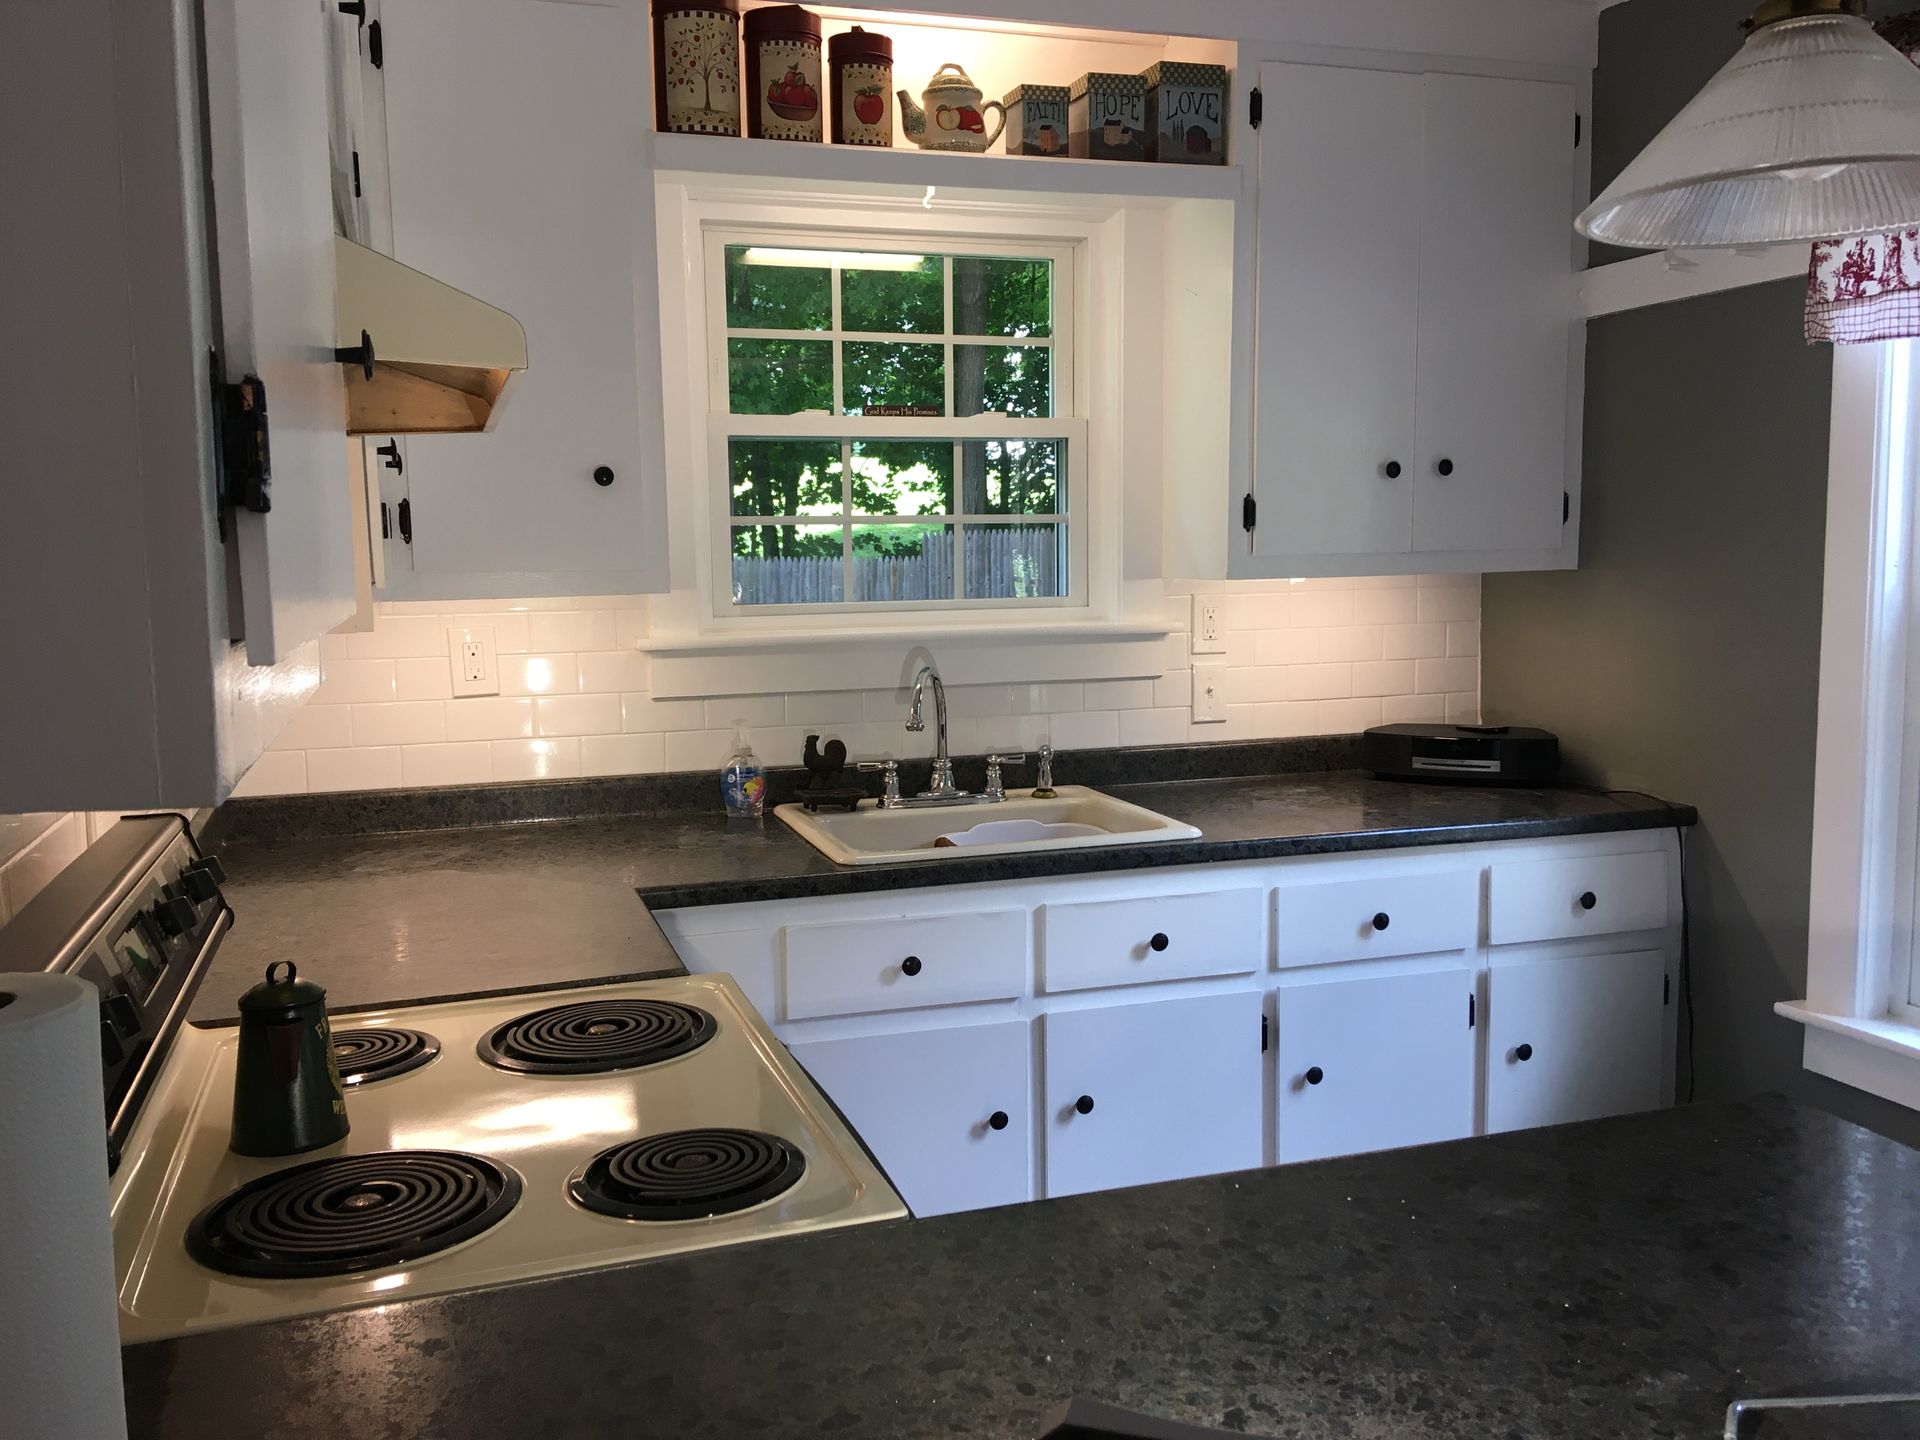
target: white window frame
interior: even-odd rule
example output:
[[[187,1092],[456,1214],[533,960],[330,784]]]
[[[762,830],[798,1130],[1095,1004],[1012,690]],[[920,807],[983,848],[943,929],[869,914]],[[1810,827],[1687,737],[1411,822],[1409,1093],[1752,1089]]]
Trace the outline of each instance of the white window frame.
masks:
[[[1805,1025],[1803,1063],[1806,1069],[1920,1110],[1920,1010],[1910,1003],[1920,899],[1920,709],[1920,581],[1915,565],[1920,539],[1920,341],[1835,347],[1832,403],[1806,999],[1778,1004],[1776,1011]]]
[[[1088,492],[1086,395],[1075,385],[1080,336],[1076,298],[1082,243],[1034,238],[993,241],[957,233],[888,235],[832,229],[802,230],[715,222],[703,227],[708,428],[708,612],[714,620],[754,621],[767,617],[832,616],[971,611],[1083,611],[1089,606],[1088,536],[1094,508]],[[731,597],[731,531],[741,521],[730,510],[729,440],[746,438],[935,439],[955,441],[955,512],[919,523],[948,523],[955,531],[955,578],[964,577],[965,530],[987,522],[1054,522],[1066,526],[1068,586],[1062,597],[968,598],[962,595],[921,601],[845,601],[772,606],[735,604]],[[724,251],[732,245],[771,243],[826,251],[1032,258],[1051,260],[1053,313],[1048,337],[976,337],[944,331],[937,337],[842,330],[738,330],[726,325]],[[783,416],[738,414],[729,410],[728,338],[939,345],[945,351],[946,415],[938,417],[874,417],[814,412]],[[964,440],[1063,439],[1067,451],[1059,480],[1067,503],[1056,515],[965,515],[957,449]],[[953,416],[954,348],[969,343],[1041,345],[1050,350],[1053,417]],[[843,555],[850,555],[854,528],[860,524],[908,523],[908,517],[861,517],[848,508],[817,522],[843,528]],[[944,314],[953,315],[952,267],[946,267]],[[839,268],[833,270],[832,319],[839,321]],[[843,383],[839,348],[834,349],[835,402]]]

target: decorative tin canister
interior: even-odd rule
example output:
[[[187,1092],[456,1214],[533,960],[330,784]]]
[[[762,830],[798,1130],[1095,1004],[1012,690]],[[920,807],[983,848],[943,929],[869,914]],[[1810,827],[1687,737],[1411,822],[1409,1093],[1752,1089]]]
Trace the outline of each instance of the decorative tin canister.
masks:
[[[894,139],[892,43],[889,37],[856,27],[830,38],[827,45],[832,76],[831,140],[837,144],[891,147]]]
[[[749,137],[819,142],[824,138],[820,18],[798,5],[778,5],[750,11],[744,19],[747,89],[747,128]]]
[[[1069,153],[1076,158],[1143,160],[1147,157],[1146,111],[1146,85],[1142,76],[1103,72],[1089,72],[1072,83],[1069,102]]]
[[[1007,116],[1005,149],[1008,154],[1043,156],[1066,155],[1068,151],[1068,117],[1069,89],[1064,86],[1028,84],[1017,87],[1006,95],[1004,102]]]
[[[1149,159],[1160,162],[1224,165],[1228,84],[1228,69],[1219,65],[1166,61],[1147,68],[1142,77],[1147,87],[1147,128],[1149,136]]]
[[[736,0],[654,0],[653,15],[657,129],[664,132],[741,135],[739,44],[739,17]]]

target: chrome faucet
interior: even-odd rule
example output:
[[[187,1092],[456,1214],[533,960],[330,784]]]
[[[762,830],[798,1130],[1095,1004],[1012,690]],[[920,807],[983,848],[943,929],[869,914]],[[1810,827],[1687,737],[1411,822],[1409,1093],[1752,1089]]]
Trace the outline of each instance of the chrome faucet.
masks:
[[[959,803],[972,797],[955,786],[948,742],[948,710],[944,684],[935,666],[930,662],[921,666],[915,677],[906,729],[917,734],[925,730],[923,703],[926,684],[931,681],[936,713],[936,745],[929,788],[912,798],[922,804],[944,804]]]

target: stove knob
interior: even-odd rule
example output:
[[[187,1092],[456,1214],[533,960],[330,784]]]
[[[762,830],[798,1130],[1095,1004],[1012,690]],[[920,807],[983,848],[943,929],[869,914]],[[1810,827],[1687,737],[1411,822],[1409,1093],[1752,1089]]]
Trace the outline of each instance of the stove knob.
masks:
[[[103,1011],[111,1020],[115,1029],[123,1036],[131,1036],[138,1032],[141,1023],[138,1009],[132,997],[122,990],[109,995],[103,1003]]]
[[[190,862],[184,869],[187,874],[203,874],[216,886],[226,884],[227,877],[221,862],[216,856],[208,855]]]
[[[126,1054],[113,1025],[105,1018],[104,1011],[100,1024],[100,1034],[103,1066],[113,1066],[119,1064]]]
[[[153,907],[153,916],[162,933],[168,937],[176,937],[191,929],[196,919],[193,903],[183,896],[160,899]]]
[[[219,894],[218,884],[211,874],[199,868],[190,867],[181,874],[180,884],[185,893],[196,905],[206,903],[217,898]]]

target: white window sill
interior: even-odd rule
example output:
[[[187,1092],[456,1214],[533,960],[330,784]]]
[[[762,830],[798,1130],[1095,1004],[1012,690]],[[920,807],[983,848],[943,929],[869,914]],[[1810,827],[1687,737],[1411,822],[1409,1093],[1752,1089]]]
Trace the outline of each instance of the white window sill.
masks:
[[[1045,683],[1158,677],[1168,669],[1170,626],[1158,623],[1115,622],[1065,623],[952,622],[909,628],[728,632],[658,638],[639,643],[652,657],[652,693],[659,698],[691,698],[732,694],[887,689],[909,684],[920,661],[931,653],[948,685]]]
[[[1805,1026],[1803,1067],[1911,1109],[1920,1110],[1920,1025],[1888,1017],[1858,1018],[1816,1010],[1803,1001],[1777,1002],[1775,1012]]]

